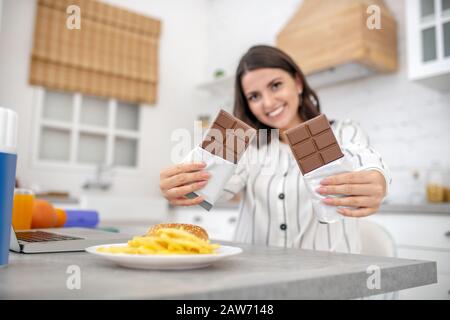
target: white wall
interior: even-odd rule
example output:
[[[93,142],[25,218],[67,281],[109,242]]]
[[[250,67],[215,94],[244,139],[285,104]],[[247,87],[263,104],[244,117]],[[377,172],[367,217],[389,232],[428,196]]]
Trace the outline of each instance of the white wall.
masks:
[[[158,102],[155,106],[144,106],[142,114],[143,134],[141,158],[142,170],[136,173],[127,173],[116,171],[112,194],[159,196],[159,170],[170,163],[170,149],[173,144],[170,140],[170,133],[177,128],[185,128],[193,130],[193,121],[205,109],[203,97],[196,92],[195,86],[206,78],[206,35],[207,25],[206,12],[207,0],[186,1],[182,0],[155,0],[151,1],[141,0],[110,0],[109,3],[121,6],[161,19],[162,27],[159,56],[160,58]],[[33,116],[32,109],[34,102],[33,88],[28,85],[28,69],[31,50],[35,11],[35,0],[5,0],[3,4],[3,18],[0,36],[0,104],[18,111],[20,120],[18,177],[23,184],[28,185],[38,184],[43,189],[57,189],[68,190],[77,196],[81,191],[81,185],[87,179],[92,177],[94,170],[72,170],[43,169],[34,167],[31,161]]]
[[[417,201],[424,196],[424,179],[428,168],[436,161],[450,170],[450,93],[440,93],[418,84],[408,81],[407,76],[405,32],[405,0],[385,0],[397,20],[398,28],[398,36],[399,70],[395,73],[387,75],[379,75],[365,79],[337,85],[318,91],[323,111],[331,118],[339,119],[350,118],[359,121],[370,137],[373,145],[380,152],[392,170],[394,179],[390,201]],[[232,74],[240,57],[250,46],[263,43],[274,44],[276,35],[301,3],[301,0],[278,1],[274,0],[211,0],[209,19],[210,30],[208,34],[208,73],[220,67]],[[418,181],[414,181],[412,172],[419,170],[420,176]]]
[[[275,44],[275,39],[277,34],[295,11],[300,1],[298,0],[285,0],[281,1],[271,0],[210,0],[208,19],[208,70],[210,77],[216,68],[222,68],[229,74],[233,73],[236,67],[240,57],[250,46],[257,44]]]

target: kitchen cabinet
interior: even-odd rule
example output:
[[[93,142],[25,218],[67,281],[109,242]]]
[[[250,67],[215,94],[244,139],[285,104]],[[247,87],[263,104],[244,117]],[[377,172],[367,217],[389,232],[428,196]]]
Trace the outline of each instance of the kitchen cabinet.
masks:
[[[412,299],[416,300],[421,299],[438,299],[442,300],[446,299],[450,299],[450,273],[448,272],[450,269],[450,253],[430,250],[423,250],[411,249],[403,247],[398,249],[398,253],[399,257],[407,257],[410,259],[418,259],[423,260],[436,261],[437,265],[437,277],[438,283],[418,288],[404,290],[399,292],[399,299]]]
[[[450,88],[450,0],[409,0],[404,2],[406,3],[406,24],[407,46],[409,77],[410,79],[442,91],[448,91]]]
[[[237,207],[224,208],[216,207],[209,212],[207,212],[202,208],[174,208],[171,212],[171,221],[182,223],[196,224],[204,228],[208,233],[211,239],[225,241],[233,241],[234,231],[237,224],[238,214]]]
[[[398,66],[397,55],[397,24],[394,16],[382,0],[363,1],[355,0],[338,1],[322,0],[305,0],[278,34],[276,38],[276,46],[288,54],[300,66],[307,77],[310,84],[315,88],[321,88],[345,81],[357,79],[379,73],[395,72]]]
[[[398,297],[401,299],[450,299],[450,213],[431,213],[427,212],[417,213],[410,213],[387,211],[382,211],[379,213],[367,218],[383,225],[391,234],[396,244],[397,250],[397,257],[402,258],[436,261],[438,282],[428,286],[400,291]]]

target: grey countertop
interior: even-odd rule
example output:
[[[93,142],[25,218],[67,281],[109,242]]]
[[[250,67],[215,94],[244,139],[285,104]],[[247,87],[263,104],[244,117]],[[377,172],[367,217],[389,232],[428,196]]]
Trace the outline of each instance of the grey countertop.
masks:
[[[0,299],[349,299],[367,296],[435,283],[437,279],[436,266],[435,262],[323,252],[316,251],[253,246],[241,244],[232,244],[243,249],[243,254],[223,260],[203,269],[176,271],[158,271],[126,269],[93,255],[84,252],[41,254],[23,254],[11,253],[9,266],[0,269]],[[367,272],[370,266],[380,269],[380,289],[369,289],[367,283],[372,274]],[[68,266],[78,266],[80,271],[81,288],[69,290],[67,284],[73,275]]]
[[[400,213],[423,214],[431,213],[444,214],[450,214],[450,203],[435,203],[437,204],[429,203],[408,204],[402,203],[396,203],[391,202],[387,203],[384,203],[380,206],[379,213]],[[238,210],[239,203],[220,203],[214,207],[218,210],[225,209],[233,209]],[[191,208],[181,208],[184,210],[188,210]],[[178,208],[170,208],[174,210]]]
[[[379,213],[397,213],[420,214],[434,213],[439,214],[446,214],[450,215],[450,203],[418,203],[414,204],[400,203],[388,202],[390,203],[384,203],[380,206]],[[213,208],[219,211],[225,209],[232,210],[238,210],[240,204],[234,203],[220,203]],[[197,208],[181,208],[184,210],[195,209]],[[178,208],[170,208],[173,210],[180,209]]]
[[[450,203],[433,204],[429,203],[417,204],[412,204],[390,203],[382,204],[379,211],[381,213],[406,213],[417,214],[415,213],[422,214],[432,213],[445,214],[450,214]]]

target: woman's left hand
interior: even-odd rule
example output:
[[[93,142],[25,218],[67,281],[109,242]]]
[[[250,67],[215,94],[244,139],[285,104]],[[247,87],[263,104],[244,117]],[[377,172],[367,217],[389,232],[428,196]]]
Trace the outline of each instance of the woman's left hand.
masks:
[[[382,174],[375,170],[368,170],[366,171],[352,172],[331,176],[321,181],[321,185],[316,191],[322,195],[332,194],[345,195],[345,197],[333,198],[326,198],[322,201],[328,205],[354,207],[354,209],[338,208],[337,212],[343,215],[353,217],[362,217],[370,215],[377,211],[386,193],[386,183]]]

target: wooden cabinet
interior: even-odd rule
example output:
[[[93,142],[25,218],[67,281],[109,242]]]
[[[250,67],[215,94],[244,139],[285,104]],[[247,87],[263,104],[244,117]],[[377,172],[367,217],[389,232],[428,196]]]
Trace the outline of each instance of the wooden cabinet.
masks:
[[[450,214],[416,213],[410,213],[382,212],[367,218],[383,225],[391,234],[396,243],[398,257],[403,258],[436,261],[437,265],[438,283],[422,287],[404,290],[400,291],[398,297],[401,299],[450,299]]]
[[[409,0],[404,3],[406,3],[406,17],[407,21],[406,28],[409,76],[411,80],[415,80],[428,86],[442,91],[446,91],[450,90],[450,0]]]
[[[352,80],[381,72],[382,73],[393,72],[397,70],[397,25],[393,15],[382,0],[370,1],[348,0],[343,1],[323,0],[305,0],[278,34],[276,40],[276,45],[291,56],[300,66],[314,88],[320,88],[343,81]],[[372,25],[372,17],[380,23],[376,26]]]

